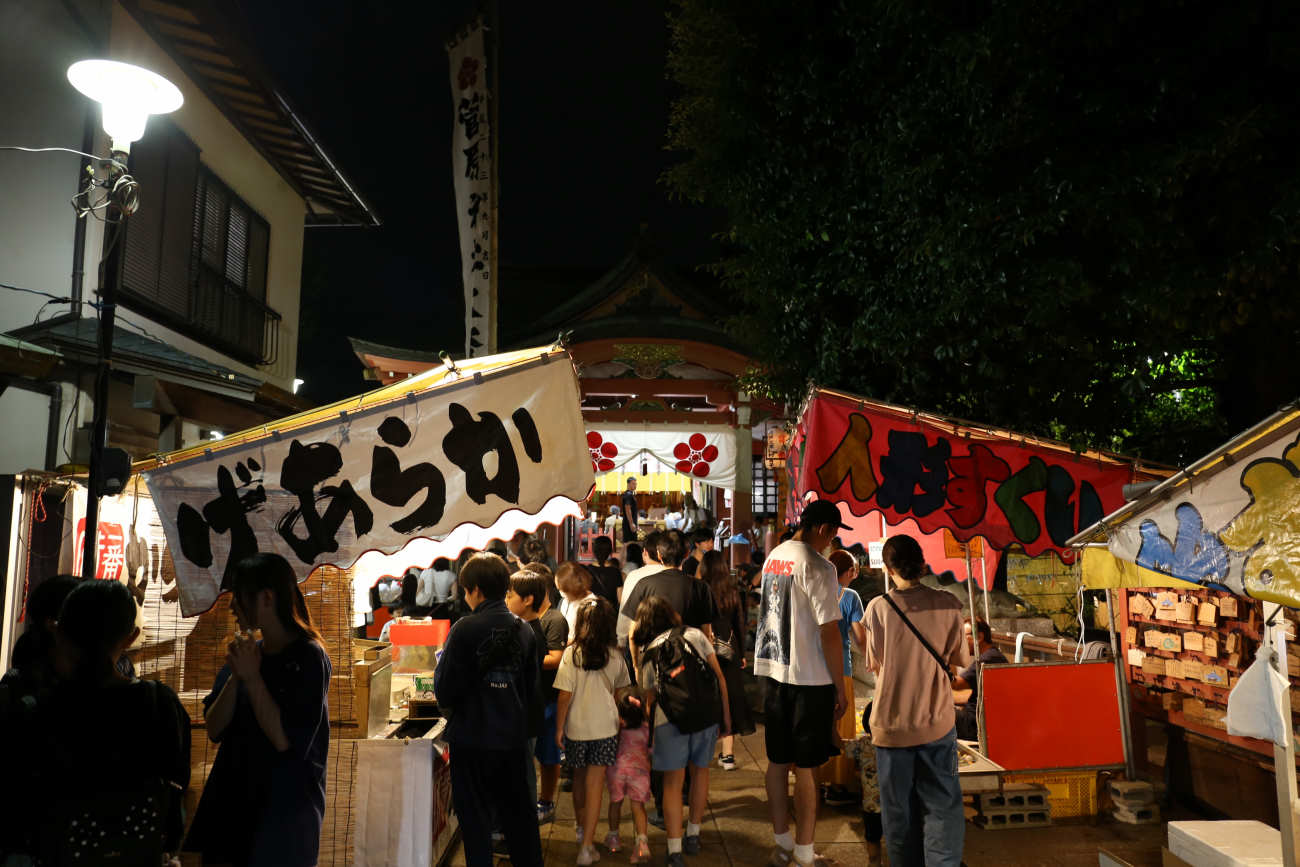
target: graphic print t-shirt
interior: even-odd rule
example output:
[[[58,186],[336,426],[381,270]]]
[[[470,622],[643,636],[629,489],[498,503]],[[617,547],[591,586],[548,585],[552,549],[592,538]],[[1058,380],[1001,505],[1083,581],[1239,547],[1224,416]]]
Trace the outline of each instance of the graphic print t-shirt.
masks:
[[[840,620],[840,589],[834,565],[802,541],[790,540],[774,548],[763,566],[761,607],[756,636],[754,674],[792,685],[826,685],[834,683],[825,660],[819,626]]]

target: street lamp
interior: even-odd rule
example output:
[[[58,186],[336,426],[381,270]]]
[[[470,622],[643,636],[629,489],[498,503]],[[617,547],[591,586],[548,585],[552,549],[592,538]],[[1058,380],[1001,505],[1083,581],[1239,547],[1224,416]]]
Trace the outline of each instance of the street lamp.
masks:
[[[177,87],[161,75],[135,65],[104,59],[81,60],[68,68],[67,77],[75,89],[102,106],[102,125],[112,142],[111,148],[114,153],[128,154],[131,143],[143,137],[148,117],[153,114],[166,114],[181,108],[183,96]]]
[[[94,577],[97,570],[98,505],[100,496],[122,490],[129,474],[129,459],[124,451],[106,449],[107,409],[115,320],[116,294],[121,248],[122,223],[138,206],[137,184],[126,172],[131,143],[143,137],[149,115],[172,113],[184,103],[179,88],[155,72],[130,64],[100,58],[75,62],[66,72],[72,87],[101,105],[103,128],[110,138],[113,160],[108,168],[110,194],[107,222],[115,225],[113,239],[108,242],[99,269],[98,359],[95,389],[83,555],[83,577]]]

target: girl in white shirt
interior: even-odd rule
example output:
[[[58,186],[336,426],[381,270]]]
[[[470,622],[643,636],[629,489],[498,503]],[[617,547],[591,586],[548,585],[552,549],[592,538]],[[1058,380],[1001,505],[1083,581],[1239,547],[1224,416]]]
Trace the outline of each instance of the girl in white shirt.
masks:
[[[558,691],[556,740],[564,754],[565,764],[574,771],[573,794],[579,848],[578,865],[589,865],[598,860],[594,842],[607,768],[616,762],[619,738],[619,719],[614,691],[631,683],[623,658],[616,645],[616,619],[613,607],[606,599],[576,605],[576,625],[573,641],[562,656],[554,684]]]

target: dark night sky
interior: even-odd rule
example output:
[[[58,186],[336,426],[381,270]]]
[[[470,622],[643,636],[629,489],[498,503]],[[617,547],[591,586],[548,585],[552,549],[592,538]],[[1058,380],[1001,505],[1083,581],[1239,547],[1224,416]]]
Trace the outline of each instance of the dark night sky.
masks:
[[[345,339],[350,336],[421,349],[459,351],[463,345],[460,267],[450,163],[451,101],[444,41],[463,22],[471,7],[465,2],[411,4],[389,0],[278,0],[274,4],[241,0],[259,54],[326,149],[385,221],[381,229],[309,229],[306,236],[299,369],[306,397],[323,402],[352,395],[368,387]],[[548,4],[501,0],[500,251],[502,265],[605,270],[633,248],[641,223],[673,263],[688,267],[717,255],[710,238],[718,219],[698,209],[670,201],[658,177],[671,160],[664,148],[670,89],[663,70],[667,39],[663,2]]]

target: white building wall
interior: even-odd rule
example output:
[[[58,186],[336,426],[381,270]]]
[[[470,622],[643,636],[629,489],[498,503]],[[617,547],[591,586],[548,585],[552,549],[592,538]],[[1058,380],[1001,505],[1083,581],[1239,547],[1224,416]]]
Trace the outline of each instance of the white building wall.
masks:
[[[49,395],[9,386],[0,396],[0,471],[7,473],[30,469],[44,469],[46,462],[46,439],[51,399]]]
[[[27,0],[0,0],[0,129],[0,145],[81,148],[89,111],[86,100],[69,85],[65,74],[69,64],[92,54],[93,45],[60,2],[31,2]],[[69,202],[78,189],[80,158],[71,154],[0,151],[0,282],[63,296],[70,295],[76,216]],[[5,332],[31,324],[47,299],[9,290],[0,290],[0,330]],[[69,311],[70,305],[45,305],[42,319]]]

